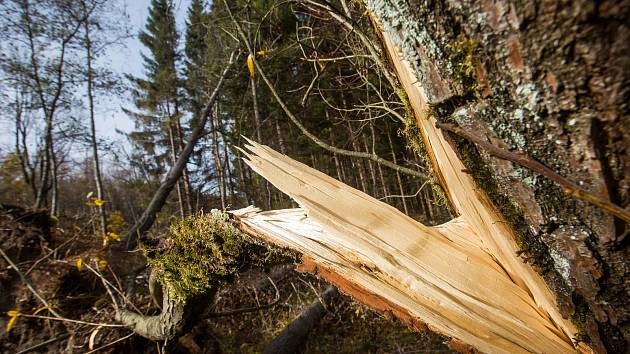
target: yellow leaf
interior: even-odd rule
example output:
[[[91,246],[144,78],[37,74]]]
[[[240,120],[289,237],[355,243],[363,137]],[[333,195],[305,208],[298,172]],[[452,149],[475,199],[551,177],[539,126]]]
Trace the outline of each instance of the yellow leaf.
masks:
[[[99,269],[103,269],[106,268],[107,264],[107,261],[103,260],[99,260],[98,263],[98,265]]]
[[[15,317],[11,317],[7,324],[6,329],[7,334],[10,331],[14,324],[17,318],[17,316]]]
[[[106,202],[98,198],[93,198],[93,201],[96,206],[101,206]]]
[[[247,66],[249,70],[251,77],[254,77],[254,60],[252,55],[250,53],[247,58]]]
[[[325,65],[321,60],[317,59],[317,61],[316,61],[320,68],[320,71],[323,71],[325,67]]]
[[[81,270],[83,265],[83,262],[82,258],[80,258],[76,260],[76,266],[78,270]]]
[[[37,309],[33,314],[33,315],[37,315],[39,313],[43,311],[51,308],[51,306],[49,305],[45,306],[44,306]]]
[[[8,311],[7,314],[10,318],[8,322],[6,327],[6,331],[7,333],[10,331],[14,324],[18,316],[19,318],[20,314],[18,311],[10,310],[12,311]]]
[[[93,192],[89,192],[86,196],[86,199],[90,199],[93,195]]]
[[[112,232],[108,232],[107,236],[111,239],[118,240],[116,241],[120,240],[120,236],[121,237],[119,234]]]
[[[267,54],[265,50],[261,50],[255,53],[258,55],[261,56],[266,56],[266,54]]]
[[[50,220],[54,223],[58,222],[59,220],[59,218],[55,215],[51,215],[50,218]]]

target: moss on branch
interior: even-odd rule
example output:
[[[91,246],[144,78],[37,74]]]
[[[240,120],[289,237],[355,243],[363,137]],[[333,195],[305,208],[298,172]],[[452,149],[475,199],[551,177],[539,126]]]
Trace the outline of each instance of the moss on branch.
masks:
[[[144,245],[148,263],[158,275],[163,285],[169,288],[173,298],[182,303],[188,299],[221,287],[231,282],[244,268],[263,267],[294,261],[296,256],[285,251],[267,246],[242,232],[230,222],[227,214],[213,209],[210,213],[199,212],[173,224],[170,228],[168,236],[154,245]]]

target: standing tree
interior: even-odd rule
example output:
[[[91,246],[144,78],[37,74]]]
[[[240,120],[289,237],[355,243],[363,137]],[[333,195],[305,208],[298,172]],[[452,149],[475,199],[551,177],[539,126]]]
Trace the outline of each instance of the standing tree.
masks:
[[[181,86],[177,71],[177,67],[180,56],[177,49],[179,40],[173,12],[173,3],[169,0],[152,0],[145,31],[139,34],[140,41],[150,51],[148,56],[143,55],[146,79],[128,76],[135,86],[134,94],[136,107],[145,112],[131,114],[136,120],[136,125],[142,130],[132,133],[131,138],[135,143],[149,153],[158,154],[163,150],[167,151],[165,155],[157,155],[157,166],[162,166],[167,158],[173,166],[183,145],[183,134],[181,120],[181,100],[179,91]],[[183,181],[177,182],[177,191],[180,213],[183,216],[191,211],[190,195],[190,188],[187,168],[185,168]]]
[[[37,171],[33,171],[25,180],[31,180],[35,190],[33,207],[40,208],[49,205],[51,215],[58,214],[58,174],[60,164],[55,147],[54,131],[58,114],[63,110],[68,108],[69,97],[77,65],[71,64],[73,47],[86,16],[93,11],[93,7],[88,7],[81,13],[69,3],[56,1],[44,1],[32,2],[27,0],[19,1],[15,0],[2,3],[3,23],[3,36],[11,50],[3,62],[2,68],[8,81],[16,83],[16,87],[28,88],[26,92],[31,99],[27,108],[30,114],[42,117],[44,127],[40,150],[36,154],[39,160],[32,164]],[[19,121],[17,128],[24,133],[23,121]]]

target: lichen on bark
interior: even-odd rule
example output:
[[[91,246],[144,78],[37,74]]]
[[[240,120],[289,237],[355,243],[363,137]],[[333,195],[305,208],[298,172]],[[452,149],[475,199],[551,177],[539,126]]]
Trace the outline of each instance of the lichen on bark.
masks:
[[[630,205],[630,173],[630,159],[627,152],[630,141],[629,117],[630,73],[621,69],[630,65],[630,28],[626,25],[630,11],[630,2],[626,0],[605,2],[579,1],[565,3],[543,0],[528,2],[501,0],[427,2],[416,0],[364,0],[365,4],[402,49],[405,57],[412,64],[432,106],[432,114],[441,120],[450,120],[506,149],[519,150],[594,193],[609,196],[611,201],[623,207]],[[595,349],[623,353],[630,340],[630,301],[627,224],[610,216],[600,209],[567,197],[557,185],[532,172],[508,162],[497,159],[458,139],[457,145],[467,167],[519,234],[524,260],[535,263],[560,301],[559,307],[581,328],[583,338],[588,336]],[[476,45],[470,57],[464,45],[466,40]],[[457,73],[469,73],[472,66],[475,74],[463,77]],[[466,82],[472,77],[474,90]]]

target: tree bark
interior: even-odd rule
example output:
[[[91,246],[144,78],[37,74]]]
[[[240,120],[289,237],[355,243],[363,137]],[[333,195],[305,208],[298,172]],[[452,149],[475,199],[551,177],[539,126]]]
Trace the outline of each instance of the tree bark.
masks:
[[[461,128],[500,148],[519,151],[594,194],[602,196],[627,211],[630,203],[630,174],[630,159],[626,149],[630,144],[627,98],[630,93],[629,72],[622,69],[630,66],[630,30],[626,24],[630,11],[630,3],[626,0],[605,2],[578,1],[566,4],[549,1],[521,2],[508,0],[470,2],[368,1],[366,5],[380,25],[402,49],[438,120],[458,123]],[[558,297],[563,314],[580,322],[596,351],[625,352],[630,342],[630,299],[626,280],[630,277],[630,266],[627,261],[628,247],[628,223],[612,216],[601,208],[572,198],[552,181],[509,161],[499,159],[456,136],[454,140],[468,170],[502,212],[518,235],[522,256],[534,263]]]
[[[92,63],[92,43],[90,35],[90,29],[89,18],[84,23],[86,59],[87,71],[87,90],[90,126],[90,136],[93,159],[93,168],[94,180],[96,188],[96,195],[99,200],[104,200],[104,193],[101,174],[97,139],[96,135],[94,103],[94,82]],[[99,205],[97,206],[100,222],[100,230],[103,237],[107,234],[107,219],[104,205]],[[82,2],[83,7],[85,12],[85,3]]]
[[[286,326],[265,348],[263,354],[290,354],[299,352],[305,343],[309,333],[325,315],[329,306],[331,306],[334,300],[339,294],[337,290],[334,286],[330,286],[325,291],[321,293],[318,299],[300,313],[299,316]]]

